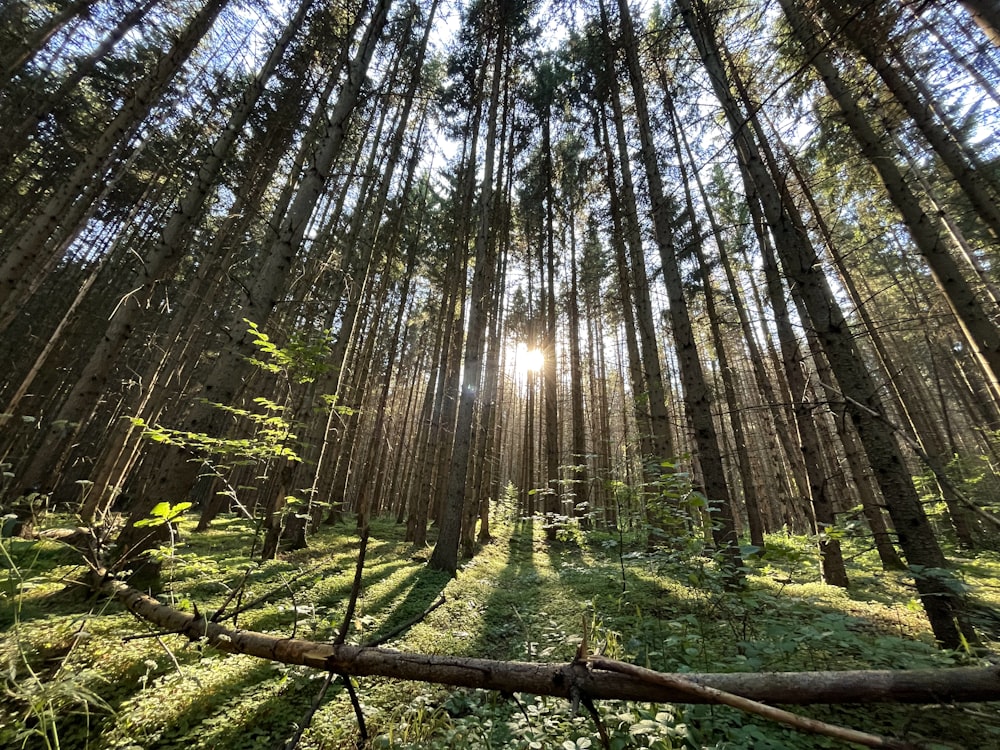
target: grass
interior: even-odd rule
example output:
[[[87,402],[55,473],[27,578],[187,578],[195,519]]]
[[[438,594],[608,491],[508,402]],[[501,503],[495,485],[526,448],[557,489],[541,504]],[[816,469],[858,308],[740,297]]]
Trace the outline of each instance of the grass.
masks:
[[[388,645],[405,651],[538,661],[571,660],[585,627],[604,654],[663,671],[732,671],[947,667],[970,658],[936,649],[907,576],[881,571],[876,556],[850,543],[852,587],[848,592],[819,583],[815,552],[807,539],[777,534],[768,540],[768,554],[749,563],[746,591],[728,592],[712,560],[696,554],[647,553],[637,546],[619,551],[615,537],[601,533],[569,535],[566,541],[548,544],[539,525],[509,524],[452,578],[425,568],[427,553],[404,542],[402,529],[385,520],[373,523],[362,595],[347,641],[364,643],[414,617],[444,593],[447,603]],[[236,750],[283,745],[307,712],[325,676],[308,670],[204,650],[175,635],[159,635],[111,602],[93,600],[73,582],[80,571],[72,550],[51,541],[2,540],[9,559],[0,575],[6,694],[0,701],[0,746],[58,747]],[[187,610],[213,611],[250,568],[244,602],[273,595],[238,617],[238,627],[320,640],[332,639],[342,623],[359,542],[353,527],[324,528],[311,540],[311,547],[262,566],[248,559],[253,529],[237,518],[221,518],[209,533],[193,534],[185,521],[177,557],[167,565],[160,598]],[[357,687],[374,747],[425,748],[598,748],[597,732],[585,712],[574,716],[563,701],[526,696],[506,696],[365,677]],[[720,707],[607,703],[599,707],[615,748],[824,748],[844,745],[791,731]],[[869,731],[924,741],[931,748],[1000,747],[1000,715],[992,705],[972,706],[850,706],[802,708],[799,713]],[[305,750],[355,747],[358,727],[346,693],[338,677],[299,744]],[[987,553],[957,563],[979,600],[990,607],[1000,605],[1000,560]],[[42,686],[54,694],[34,701],[42,708],[25,716]]]

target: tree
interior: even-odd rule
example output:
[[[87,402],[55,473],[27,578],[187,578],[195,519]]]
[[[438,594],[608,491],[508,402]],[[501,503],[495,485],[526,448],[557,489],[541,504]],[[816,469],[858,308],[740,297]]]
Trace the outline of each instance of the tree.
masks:
[[[0,267],[0,284],[5,290],[4,300],[0,305],[0,332],[8,327],[22,304],[37,288],[47,269],[58,259],[58,252],[66,241],[65,234],[73,235],[80,230],[80,222],[97,196],[107,171],[128,145],[148,114],[226,5],[229,0],[208,0],[171,47],[160,57],[152,74],[145,78],[116,116],[106,127],[68,178],[61,182],[28,225],[9,245]],[[60,227],[65,233],[54,248],[49,241]]]
[[[909,476],[898,445],[887,424],[879,393],[862,359],[848,325],[834,297],[793,202],[783,198],[774,173],[761,151],[762,144],[756,117],[746,115],[733,95],[711,21],[703,3],[680,0],[684,21],[696,43],[737,144],[740,165],[760,199],[786,276],[797,285],[814,329],[837,378],[839,390],[848,401],[850,412],[886,502],[909,566],[913,570],[921,600],[937,639],[947,648],[960,648],[962,641],[973,643],[978,639],[966,617],[966,603],[947,581],[946,563]],[[754,131],[742,126],[746,121]]]
[[[391,0],[380,0],[360,40],[357,52],[345,70],[345,81],[329,114],[315,153],[292,200],[283,216],[272,225],[270,243],[253,285],[247,292],[242,306],[229,325],[229,339],[211,375],[204,384],[202,391],[207,402],[231,403],[237,390],[245,358],[252,353],[253,337],[249,322],[264,325],[288,281],[287,273],[303,240],[312,213],[327,181],[331,167],[343,148],[349,120],[356,108],[368,68],[388,19]],[[135,530],[135,523],[145,517],[149,508],[166,498],[184,497],[193,484],[199,470],[182,451],[174,451],[160,465],[148,488],[146,497],[132,511],[129,524],[119,537],[118,543],[121,549],[134,556],[156,540],[149,535]],[[186,432],[202,432],[206,423],[210,424],[211,412],[204,406],[193,408],[185,423]]]
[[[60,475],[66,446],[73,442],[92,416],[119,356],[131,337],[139,318],[149,307],[156,285],[174,273],[183,257],[195,228],[199,224],[206,201],[219,184],[220,177],[234,146],[293,39],[298,33],[313,2],[308,1],[301,3],[259,72],[250,82],[220,135],[201,164],[196,179],[164,224],[160,239],[143,260],[134,279],[130,280],[128,297],[116,307],[105,331],[53,421],[76,425],[75,429],[48,432],[49,443],[37,446],[32,462],[20,479],[24,487],[41,486],[49,476]]]
[[[950,251],[951,243],[940,225],[922,206],[897,165],[891,153],[878,136],[827,53],[822,48],[818,29],[806,13],[790,0],[783,0],[782,5],[797,41],[836,102],[845,120],[858,142],[859,147],[879,175],[890,197],[899,211],[912,238],[950,304],[970,345],[981,363],[993,391],[1000,394],[1000,331],[992,321]]]
[[[726,479],[712,411],[712,400],[693,333],[688,304],[685,296],[672,225],[671,208],[664,193],[656,148],[653,137],[634,28],[626,0],[618,0],[619,20],[622,33],[621,49],[625,57],[635,105],[642,157],[650,197],[653,226],[662,265],[663,276],[669,297],[668,311],[684,389],[684,402],[694,437],[713,524],[712,531],[715,542],[732,570],[738,570],[742,565],[733,515],[732,503]]]

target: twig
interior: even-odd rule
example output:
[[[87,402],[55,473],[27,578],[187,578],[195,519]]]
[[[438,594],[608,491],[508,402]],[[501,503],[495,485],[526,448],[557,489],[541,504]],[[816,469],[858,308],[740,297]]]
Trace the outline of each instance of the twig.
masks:
[[[341,675],[344,680],[357,720],[359,728],[359,739],[357,745],[359,749],[365,746],[368,739],[368,735],[364,715],[354,687],[349,676]],[[365,536],[368,536],[366,531]]]
[[[971,500],[955,485],[937,463],[907,431],[882,414],[846,395],[833,386],[820,381],[820,385],[824,388],[843,398],[846,403],[882,422],[901,438],[929,468],[942,488],[952,493],[955,499],[974,513],[995,527],[1000,529],[1000,519]]]
[[[321,567],[322,564],[318,564],[300,572],[269,591],[245,604],[241,604],[234,610],[223,617],[216,619],[218,612],[212,618],[211,622],[223,622],[230,619],[233,619],[244,612],[262,603],[271,597],[288,589],[289,585]]]
[[[360,594],[362,577],[369,533],[367,525],[362,532],[355,574],[344,622],[334,642],[335,645],[343,644]],[[284,747],[287,750],[293,750],[298,744],[304,731],[310,724],[335,674],[332,670],[327,676],[316,698],[300,723],[296,732]],[[348,676],[340,675],[344,681],[358,720],[360,735],[358,746],[362,747],[367,741],[367,730],[362,710],[355,691]],[[297,612],[293,594],[292,601],[296,614],[292,637],[294,639],[297,626]]]
[[[153,634],[157,642],[166,653],[172,662],[178,674],[179,675],[183,676],[182,668],[172,651],[170,649],[162,639],[161,634]],[[195,675],[193,678],[195,682],[200,688],[203,685]]]
[[[607,729],[603,721],[592,700],[587,695],[581,695],[581,701],[592,718],[601,738],[602,745],[606,750],[610,750],[610,738],[608,734]]]
[[[334,641],[334,645],[340,645],[344,644],[354,614],[361,589],[363,572],[369,534],[369,528],[367,524],[362,530],[355,574],[344,620],[342,625]],[[341,675],[343,679],[357,719],[359,730],[358,748],[362,748],[367,744],[368,736],[364,715],[355,690],[349,676]]]
[[[159,631],[151,633],[136,634],[122,637],[122,643],[133,641],[154,638],[158,639],[167,635],[184,635],[184,629],[175,629],[173,630]]]
[[[504,693],[503,696],[508,698],[513,701],[518,708],[525,719],[527,726],[531,729],[531,720],[525,706],[514,693]]]
[[[598,731],[605,750],[610,750],[610,739],[605,725],[591,698],[574,684],[571,690],[571,696],[574,700],[574,704],[577,700],[584,705],[591,717]],[[590,629],[586,612],[582,617],[582,632],[581,641],[578,646],[574,662],[582,666],[586,664],[590,656],[589,642],[590,638]],[[574,714],[578,708],[574,705]]]
[[[254,570],[254,566],[248,566],[239,583],[233,588],[230,591],[226,598],[210,619],[211,622],[218,622],[228,605],[239,595],[240,595],[246,584],[250,574]]]
[[[294,639],[297,635],[298,619],[298,606],[295,597],[295,591],[287,580],[284,585],[287,589],[291,600],[293,617],[293,623],[292,632],[290,637]]]
[[[369,529],[366,525],[361,533],[360,545],[354,578],[343,624],[335,640],[333,641],[334,645],[340,645],[344,643],[355,611],[361,588],[363,571],[369,534]]]
[[[383,645],[390,640],[401,634],[424,619],[432,612],[441,606],[446,602],[446,598],[443,594],[438,600],[422,612],[380,637],[367,642],[365,645],[369,647],[375,647]]]
[[[888,738],[830,724],[805,717],[730,693],[696,683],[675,675],[669,675],[599,656],[591,656],[589,662],[593,668],[625,674],[652,684],[678,689],[711,703],[722,704],[781,723],[803,731],[823,735],[873,748],[889,748],[893,750],[915,750],[919,747],[904,741]]]
[[[294,750],[298,745],[305,730],[309,727],[314,716],[321,704],[332,681],[335,676],[333,672],[328,672],[321,687],[308,710],[299,723],[295,732],[284,746],[284,750]]]

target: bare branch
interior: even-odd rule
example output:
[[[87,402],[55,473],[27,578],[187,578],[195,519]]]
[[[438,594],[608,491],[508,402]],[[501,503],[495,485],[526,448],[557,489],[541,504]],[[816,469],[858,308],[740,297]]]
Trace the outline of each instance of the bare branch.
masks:
[[[205,638],[210,645],[227,653],[241,653],[275,661],[356,676],[377,676],[496,691],[509,695],[518,692],[570,698],[573,689],[593,699],[613,699],[654,702],[705,703],[705,699],[678,688],[649,682],[629,675],[591,669],[580,663],[528,663],[398,652],[386,649],[321,643],[226,628],[165,605],[117,580],[104,581],[102,591],[123,603],[132,612],[164,629],[181,633],[194,640]],[[705,674],[683,674],[685,680],[762,702],[795,705],[850,703],[949,703],[1000,700],[1000,666],[922,670]]]
[[[894,750],[915,750],[916,746],[906,742],[854,730],[805,717],[709,686],[698,684],[678,675],[660,673],[633,665],[599,656],[592,656],[589,661],[591,666],[595,668],[632,676],[652,684],[680,690],[693,697],[703,698],[705,702],[722,704],[790,726],[801,731],[823,735],[873,748],[890,748]]]

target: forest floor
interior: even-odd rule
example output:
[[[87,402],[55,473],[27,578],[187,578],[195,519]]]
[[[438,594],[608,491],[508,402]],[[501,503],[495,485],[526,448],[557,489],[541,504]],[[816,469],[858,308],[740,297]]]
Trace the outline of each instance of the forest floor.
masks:
[[[463,566],[455,579],[425,567],[428,553],[404,542],[402,527],[381,520],[372,526],[361,598],[347,642],[364,644],[424,611],[443,594],[447,602],[387,645],[402,651],[548,662],[572,660],[586,622],[592,646],[609,656],[663,671],[714,672],[948,667],[977,660],[936,649],[907,575],[882,571],[874,552],[847,539],[852,587],[847,591],[820,584],[814,545],[805,537],[771,535],[765,556],[748,561],[747,587],[740,593],[729,592],[711,560],[691,551],[649,553],[615,534],[575,531],[549,544],[539,524],[499,523],[496,538]],[[116,603],[92,598],[71,582],[82,575],[78,554],[65,545],[45,540],[3,539],[0,557],[0,654],[4,667],[5,695],[0,696],[0,747],[28,747],[229,750],[284,747],[310,708],[326,676],[313,670],[205,650],[177,635],[159,635]],[[271,592],[271,597],[238,616],[238,628],[330,641],[342,623],[360,543],[354,526],[325,527],[311,539],[311,547],[262,565],[249,557],[254,528],[245,520],[223,517],[208,533],[192,534],[186,520],[172,558],[166,562],[158,599],[184,610],[212,611],[250,568],[244,603]],[[374,748],[598,748],[601,742],[586,711],[574,716],[565,701],[528,695],[512,696],[363,677],[356,688]],[[841,742],[801,733],[723,707],[607,702],[599,706],[614,748],[841,748]],[[1000,748],[999,704],[799,707],[797,713],[938,748]],[[359,726],[340,677],[333,682],[298,746],[304,750],[356,747]],[[1000,555],[986,553],[954,561],[979,602],[1000,607]]]

